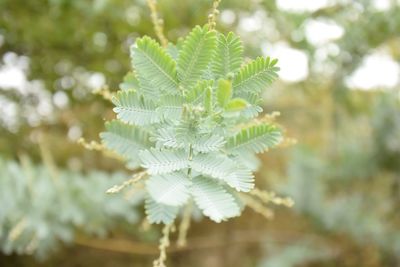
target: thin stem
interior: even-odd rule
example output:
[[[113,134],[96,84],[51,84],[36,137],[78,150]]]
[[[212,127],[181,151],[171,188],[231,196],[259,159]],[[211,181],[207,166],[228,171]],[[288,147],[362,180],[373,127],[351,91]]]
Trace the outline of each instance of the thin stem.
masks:
[[[191,143],[189,146],[189,154],[188,158],[189,162],[191,162],[193,158],[193,147]],[[190,179],[191,175],[192,170],[190,166],[188,169],[188,170],[187,174]]]
[[[160,240],[159,248],[160,254],[158,259],[154,261],[153,266],[154,267],[166,267],[165,262],[167,258],[167,254],[166,251],[170,244],[169,237],[170,232],[172,231],[173,225],[174,224],[167,224],[169,225],[165,225],[162,232],[163,234]]]
[[[128,186],[136,184],[141,180],[146,177],[147,177],[148,174],[147,171],[141,171],[141,172],[134,174],[132,178],[123,182],[122,184],[116,185],[115,185],[107,190],[106,193],[109,194],[114,194],[119,192]]]
[[[219,13],[218,7],[221,1],[222,0],[214,0],[211,12],[208,16],[208,22],[210,31],[211,30],[215,29],[216,25],[216,19]]]
[[[113,97],[113,93],[112,93],[107,85],[105,85],[92,91],[93,94],[96,94],[102,96],[104,100],[111,101]]]
[[[168,43],[168,41],[164,34],[164,22],[160,17],[158,11],[157,1],[155,0],[147,0],[147,3],[151,12],[151,17],[155,32],[163,47],[167,47]]]
[[[183,213],[181,222],[179,226],[178,233],[177,247],[182,247],[186,246],[187,242],[187,233],[190,226],[192,210],[192,203],[190,200],[188,204],[187,204]]]
[[[273,211],[263,205],[262,202],[259,201],[247,195],[243,194],[239,195],[244,202],[244,203],[257,213],[261,214],[263,216],[267,219],[272,219],[274,215]]]
[[[84,138],[79,138],[77,142],[85,148],[89,150],[98,151],[104,151],[106,150],[104,146],[101,144],[95,141],[91,141],[89,144]]]
[[[254,188],[253,190],[249,192],[249,194],[254,196],[261,200],[264,204],[272,203],[276,205],[282,205],[287,207],[291,207],[294,205],[294,201],[291,198],[287,197],[281,197],[277,196],[275,192],[270,192],[258,189],[259,188]]]

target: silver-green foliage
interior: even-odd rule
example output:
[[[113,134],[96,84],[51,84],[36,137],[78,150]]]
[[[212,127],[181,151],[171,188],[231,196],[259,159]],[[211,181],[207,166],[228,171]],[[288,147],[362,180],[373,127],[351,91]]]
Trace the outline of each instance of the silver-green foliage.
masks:
[[[37,166],[29,164],[21,165],[15,162],[0,159],[0,248],[3,253],[33,254],[40,258],[47,257],[48,253],[54,250],[60,242],[67,243],[72,242],[78,233],[92,234],[98,236],[104,236],[108,232],[122,223],[130,224],[138,221],[139,217],[136,207],[143,197],[139,195],[127,199],[122,195],[107,196],[104,191],[116,183],[121,183],[127,176],[121,173],[109,174],[102,172],[92,172],[85,174],[69,171],[61,170],[54,173],[44,166]]]
[[[149,177],[146,183],[147,198],[145,206],[149,221],[153,223],[171,223],[177,215],[180,207],[192,200],[204,214],[216,222],[240,215],[242,204],[237,192],[249,192],[254,186],[254,164],[249,163],[256,153],[260,153],[278,144],[282,139],[281,130],[270,123],[252,121],[263,109],[257,105],[261,102],[261,93],[277,76],[276,60],[261,57],[246,64],[243,63],[243,48],[240,39],[233,33],[225,35],[209,28],[197,26],[188,35],[180,46],[169,44],[166,50],[149,37],[138,38],[131,50],[133,70],[125,79],[113,100],[117,119],[106,125],[107,131],[100,135],[106,147],[120,154],[130,163],[135,162],[148,171]]]

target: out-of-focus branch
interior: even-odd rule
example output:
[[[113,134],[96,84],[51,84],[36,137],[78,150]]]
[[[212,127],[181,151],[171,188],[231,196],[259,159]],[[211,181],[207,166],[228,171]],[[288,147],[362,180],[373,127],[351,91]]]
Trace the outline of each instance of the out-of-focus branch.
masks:
[[[216,25],[216,19],[219,14],[219,12],[218,7],[221,1],[222,0],[214,0],[211,12],[208,16],[208,22],[210,29],[210,30],[215,29]]]
[[[147,3],[151,12],[151,17],[155,32],[163,47],[167,47],[168,43],[168,41],[164,34],[164,22],[162,18],[160,16],[158,12],[158,8],[157,1],[155,0],[147,0]]]

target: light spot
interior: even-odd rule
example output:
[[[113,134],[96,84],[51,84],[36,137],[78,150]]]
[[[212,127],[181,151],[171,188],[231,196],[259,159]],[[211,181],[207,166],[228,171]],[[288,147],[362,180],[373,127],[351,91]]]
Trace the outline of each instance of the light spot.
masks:
[[[309,11],[307,12],[312,12],[330,5],[332,1],[328,0],[309,0],[305,1],[295,0],[277,0],[277,5],[279,9],[286,11],[294,12],[299,13]]]
[[[234,23],[236,19],[236,15],[235,14],[232,10],[227,9],[222,11],[220,16],[222,23],[229,25],[233,24]]]
[[[381,11],[388,11],[391,7],[391,0],[376,0],[372,1],[372,4],[375,9]]]
[[[20,69],[17,67],[7,66],[5,66],[0,68],[0,87],[5,89],[16,88],[22,89],[25,86],[26,82],[26,76],[24,72]]]
[[[127,9],[126,8],[125,16],[126,20],[130,25],[135,26],[140,22],[140,13],[137,7],[133,6],[132,6]]]
[[[400,70],[399,64],[394,61],[390,56],[384,53],[377,53],[377,52],[366,57],[360,67],[356,70],[353,73],[346,81],[346,83],[350,88],[357,89],[362,89],[366,90],[382,88],[393,88],[399,84]]]
[[[102,73],[96,72],[94,73],[92,73],[88,79],[87,84],[91,89],[97,89],[105,85],[105,77]]]
[[[238,27],[239,27],[239,30],[246,32],[252,32],[259,31],[262,27],[264,21],[262,15],[257,13],[252,14],[254,15],[248,16],[244,16],[240,19]]]
[[[344,33],[344,28],[340,26],[334,22],[330,20],[307,20],[305,23],[305,34],[308,42],[316,46],[319,46],[327,43],[331,41],[336,40],[342,37]]]
[[[75,85],[75,79],[70,76],[65,76],[60,79],[60,84],[63,90],[64,89],[69,89]]]
[[[279,59],[278,63],[278,67],[280,67],[279,76],[281,79],[287,82],[298,82],[304,80],[308,77],[309,72],[308,61],[308,57],[303,51],[289,47],[286,43],[281,42],[274,45],[269,48],[265,47],[263,49],[264,55],[267,50],[269,56]]]
[[[97,46],[101,48],[104,48],[107,44],[107,35],[105,33],[101,32],[96,32],[93,36],[93,43]]]
[[[66,93],[62,91],[57,91],[53,96],[53,101],[56,107],[57,106],[59,108],[64,108],[68,106],[69,101],[68,97]]]
[[[73,141],[77,141],[82,135],[82,131],[80,127],[76,125],[75,125],[71,127],[70,127],[68,131],[68,138]]]

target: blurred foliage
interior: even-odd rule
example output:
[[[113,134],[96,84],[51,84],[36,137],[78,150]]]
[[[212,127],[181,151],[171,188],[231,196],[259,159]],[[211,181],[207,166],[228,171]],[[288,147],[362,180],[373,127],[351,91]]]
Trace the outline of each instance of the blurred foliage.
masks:
[[[377,51],[385,51],[398,62],[400,58],[400,8],[396,1],[390,1],[392,7],[387,10],[375,9],[372,0],[335,1],[332,5],[311,11],[295,12],[280,9],[276,1],[247,1],[231,0],[222,2],[221,17],[217,27],[223,32],[233,30],[243,39],[247,57],[259,54],[275,43],[282,42],[302,51],[308,56],[309,73],[306,80],[294,83],[278,83],[265,94],[265,108],[267,112],[279,110],[282,115],[279,121],[287,127],[287,135],[298,138],[299,144],[284,151],[274,151],[262,158],[263,164],[257,180],[260,186],[272,187],[293,197],[296,202],[293,212],[279,212],[274,220],[265,223],[264,218],[245,213],[243,219],[212,227],[205,222],[194,225],[193,236],[204,236],[205,232],[213,233],[218,238],[208,240],[202,251],[196,250],[171,256],[171,266],[315,266],[396,266],[400,264],[399,253],[400,153],[400,124],[399,89],[364,91],[347,89],[346,80],[362,63],[366,56]],[[58,165],[72,170],[59,172],[88,173],[91,194],[99,194],[105,201],[104,190],[96,183],[108,185],[105,174],[91,176],[92,170],[101,169],[110,171],[123,168],[121,163],[91,151],[85,151],[74,143],[82,133],[88,139],[98,139],[97,133],[103,130],[103,119],[112,119],[111,105],[89,93],[98,86],[99,74],[111,89],[115,88],[129,68],[128,48],[138,36],[146,34],[155,37],[145,1],[109,0],[82,1],[78,0],[52,0],[42,1],[0,0],[0,54],[2,58],[0,65],[4,67],[7,57],[26,56],[29,63],[25,71],[29,82],[39,81],[43,86],[29,92],[0,88],[0,98],[14,103],[21,123],[13,132],[0,125],[0,151],[5,165],[19,166],[7,159],[16,159],[19,153],[28,152],[33,162],[38,163],[41,159],[36,136],[42,134]],[[165,21],[166,36],[174,42],[195,25],[204,23],[212,1],[180,1],[160,0],[160,12]],[[101,250],[73,258],[80,253],[75,250],[67,250],[56,263],[52,262],[48,266],[78,266],[82,261],[87,266],[127,266],[147,266],[148,258],[136,255],[126,259],[114,254],[105,254],[107,258],[121,259],[118,263],[106,261]],[[345,29],[343,36],[325,46],[311,44],[305,33],[305,24],[311,20],[331,20]],[[51,104],[51,111],[42,116],[39,123],[32,123],[28,115],[35,112],[42,99]],[[14,186],[2,172],[0,180],[1,198]],[[28,258],[19,258],[18,265],[13,264],[11,257],[1,257],[1,266],[28,266]],[[234,239],[242,227],[256,231],[256,237],[244,232],[246,242],[256,245],[245,247],[243,239]],[[128,233],[111,219],[106,221],[100,217],[105,226]],[[56,93],[67,95],[67,105],[57,105]],[[59,205],[45,207],[44,211],[64,213]],[[67,232],[86,229],[70,221]],[[15,211],[31,210],[31,214],[42,214],[25,205]],[[22,174],[12,179],[22,184],[28,183]],[[47,174],[42,190],[53,184]],[[256,24],[255,31],[246,27],[250,18]],[[18,224],[19,216],[7,226],[9,230]],[[11,211],[6,204],[1,206],[0,213]],[[50,197],[56,191],[46,190],[44,197]],[[214,249],[217,241],[224,242],[221,249]],[[59,220],[51,219],[47,222],[59,226]],[[100,202],[99,207],[107,207],[108,202]],[[62,239],[62,235],[52,234],[53,238]],[[221,239],[219,233],[228,233]],[[7,115],[0,115],[2,122]],[[69,189],[69,182],[62,185]]]
[[[59,171],[50,166],[32,165],[28,158],[22,156],[22,164],[12,161],[0,160],[0,199],[2,206],[0,213],[0,240],[1,248],[4,253],[32,254],[42,259],[49,256],[58,246],[60,241],[67,243],[71,243],[82,233],[99,237],[105,237],[117,225],[128,225],[137,222],[140,217],[135,206],[144,198],[140,194],[128,195],[124,197],[120,195],[106,195],[105,191],[116,183],[120,183],[128,177],[122,173],[109,174],[97,171],[92,171],[86,174],[69,171]]]

